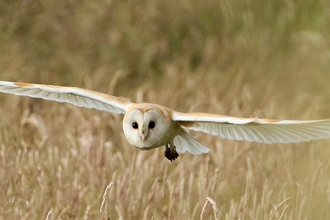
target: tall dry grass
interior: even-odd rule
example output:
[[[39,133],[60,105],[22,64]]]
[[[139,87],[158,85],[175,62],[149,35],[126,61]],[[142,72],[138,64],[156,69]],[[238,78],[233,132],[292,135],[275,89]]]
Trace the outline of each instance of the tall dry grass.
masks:
[[[162,1],[98,1],[25,1],[0,1],[0,72],[1,80],[8,80],[82,87],[129,98],[133,101],[158,103],[180,111],[200,111],[246,117],[267,117],[281,119],[311,119],[330,118],[329,109],[330,52],[329,37],[330,30],[329,3],[321,0],[279,1],[250,0],[244,1]],[[2,94],[0,98],[0,219],[239,219],[330,219],[330,158],[329,140],[287,145],[270,145],[230,141],[198,133],[192,133],[213,151],[205,155],[182,154],[173,164],[166,160],[162,149],[145,152],[131,147],[124,138],[121,127],[122,117],[94,110],[80,109],[69,105]]]

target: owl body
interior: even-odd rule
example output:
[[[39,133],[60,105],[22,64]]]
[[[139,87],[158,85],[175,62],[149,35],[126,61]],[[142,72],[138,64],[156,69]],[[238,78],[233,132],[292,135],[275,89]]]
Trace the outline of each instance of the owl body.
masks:
[[[141,150],[148,150],[163,146],[165,147],[165,155],[169,160],[173,161],[179,156],[178,152],[183,153],[187,151],[193,154],[199,154],[206,153],[210,150],[186,132],[188,129],[199,131],[224,138],[234,140],[264,143],[296,143],[302,141],[306,141],[330,138],[330,119],[301,121],[293,120],[279,120],[252,118],[239,118],[215,114],[201,113],[183,113],[172,110],[163,106],[149,103],[133,103],[122,98],[89,90],[79,88],[37,84],[12,82],[0,81],[0,91],[6,93],[68,103],[81,107],[92,108],[118,114],[125,114],[123,121],[123,128],[125,136],[130,144]]]

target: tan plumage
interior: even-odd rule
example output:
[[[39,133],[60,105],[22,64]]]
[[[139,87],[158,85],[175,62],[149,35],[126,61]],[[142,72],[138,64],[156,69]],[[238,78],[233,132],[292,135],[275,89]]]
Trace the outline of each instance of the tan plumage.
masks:
[[[80,107],[93,108],[119,114],[125,114],[123,121],[123,128],[125,136],[130,144],[139,149],[148,150],[162,146],[165,146],[165,155],[170,161],[174,160],[179,156],[177,152],[182,153],[187,151],[193,154],[207,153],[209,149],[195,139],[184,130],[184,128],[211,134],[233,140],[238,140],[253,141],[261,143],[294,143],[296,142],[330,138],[330,120],[311,120],[307,121],[279,120],[251,118],[239,118],[213,114],[201,113],[181,113],[156,104],[144,103],[136,104],[117,97],[80,88],[35,84],[0,81],[0,91],[6,93],[61,102],[66,102]]]

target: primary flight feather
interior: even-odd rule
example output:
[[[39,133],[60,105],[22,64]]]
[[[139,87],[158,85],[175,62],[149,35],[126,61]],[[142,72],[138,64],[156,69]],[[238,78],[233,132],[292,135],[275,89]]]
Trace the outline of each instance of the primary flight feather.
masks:
[[[89,90],[79,88],[37,84],[13,82],[0,81],[0,91],[6,93],[68,103],[81,107],[92,108],[99,110],[103,110],[111,113],[124,114],[123,125],[124,134],[130,144],[139,149],[144,150],[165,146],[165,156],[172,161],[178,157],[180,153],[187,151],[193,154],[207,153],[209,149],[195,139],[184,130],[189,129],[206,133],[233,140],[246,141],[264,143],[294,143],[302,141],[306,141],[330,138],[330,119],[301,121],[248,118],[239,118],[213,114],[201,113],[181,113],[159,105],[148,103],[133,103],[121,98]]]

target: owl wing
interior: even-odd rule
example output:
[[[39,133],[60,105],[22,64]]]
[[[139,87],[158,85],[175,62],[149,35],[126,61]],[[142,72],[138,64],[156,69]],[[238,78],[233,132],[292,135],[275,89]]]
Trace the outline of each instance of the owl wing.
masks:
[[[298,142],[330,138],[330,119],[320,120],[299,121],[291,120],[275,120],[269,119],[247,118],[239,118],[219,115],[202,113],[183,113],[175,112],[173,115],[173,120],[178,121],[181,126],[191,130],[200,131],[232,140],[255,142],[271,144],[272,143],[294,143]]]
[[[179,135],[177,135],[174,139],[174,146],[176,146],[176,148],[177,152],[182,153],[186,152],[187,151],[190,153],[194,154],[198,154],[207,153],[210,149],[205,146],[189,134],[186,131],[182,130]]]
[[[4,93],[14,94],[16,95],[33,97],[34,98],[38,98],[60,102],[64,102],[72,104],[80,107],[93,108],[99,110],[103,110],[108,112],[121,114],[125,114],[126,110],[131,103],[123,99],[113,96],[84,89],[72,87],[55,86],[51,85],[33,84],[28,83],[12,82],[0,81],[0,91]]]

